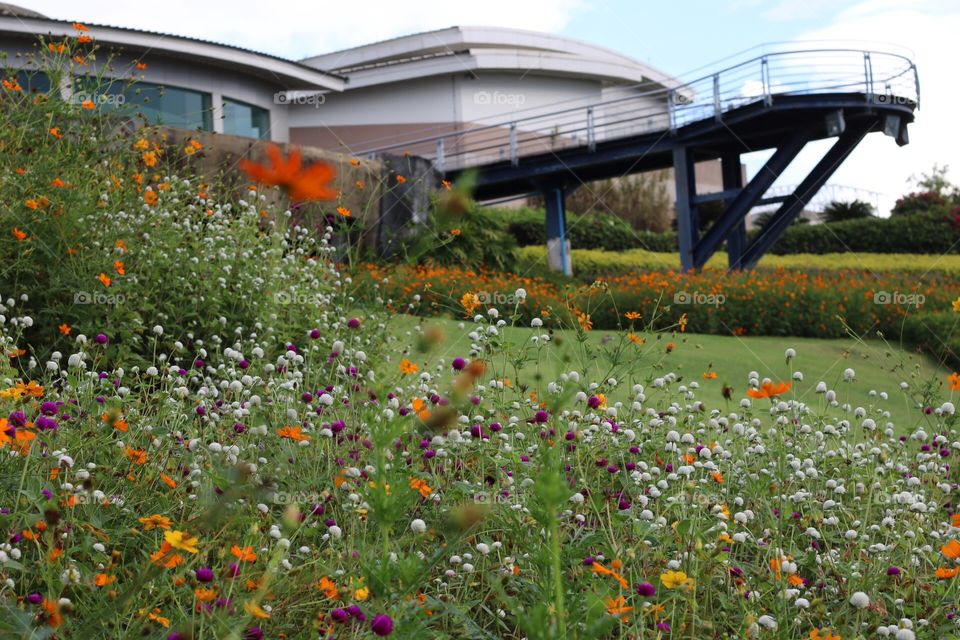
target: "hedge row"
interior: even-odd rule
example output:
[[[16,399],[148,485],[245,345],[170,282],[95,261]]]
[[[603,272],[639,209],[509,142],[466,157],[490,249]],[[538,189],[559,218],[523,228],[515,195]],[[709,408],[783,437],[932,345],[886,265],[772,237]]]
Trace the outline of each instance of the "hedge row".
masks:
[[[821,254],[766,255],[759,264],[760,269],[776,268],[814,272],[826,270],[866,270],[876,273],[914,273],[922,275],[931,272],[960,275],[960,254],[940,255],[856,253]],[[575,277],[585,281],[653,271],[674,271],[679,268],[679,254],[638,250],[618,252],[598,250],[575,249],[570,253]],[[547,269],[547,252],[544,246],[528,246],[517,249],[517,270],[521,273],[541,273]],[[713,256],[706,266],[707,270],[727,270],[727,259],[725,254],[718,253]]]
[[[780,255],[802,253],[819,254],[848,252],[926,254],[960,253],[960,225],[956,222],[960,212],[942,207],[929,212],[888,218],[867,218],[827,224],[791,226],[781,236],[769,252]],[[568,216],[568,234],[573,249],[596,249],[610,251],[623,251],[638,249],[655,252],[675,252],[678,246],[676,232],[653,233],[635,230],[622,220],[612,215],[593,214],[585,216]],[[514,236],[520,246],[546,245],[546,225],[543,211],[534,209],[492,211],[491,216]],[[756,236],[759,231],[752,231],[751,238]]]

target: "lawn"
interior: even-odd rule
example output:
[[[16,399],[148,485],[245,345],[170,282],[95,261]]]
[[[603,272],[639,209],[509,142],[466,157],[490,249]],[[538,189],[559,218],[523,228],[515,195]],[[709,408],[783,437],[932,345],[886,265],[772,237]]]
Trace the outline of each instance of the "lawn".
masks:
[[[877,340],[721,336],[688,333],[642,334],[645,344],[639,348],[625,340],[626,332],[596,330],[586,334],[587,344],[593,347],[623,345],[637,364],[635,375],[654,377],[673,371],[687,381],[696,381],[702,389],[700,394],[709,408],[731,409],[735,403],[725,402],[722,392],[724,386],[734,387],[734,397],[741,396],[747,386],[749,372],[756,371],[762,379],[789,380],[795,371],[803,372],[803,379],[795,382],[791,398],[806,403],[814,409],[823,409],[824,396],[814,391],[820,380],[837,391],[837,402],[855,407],[878,407],[890,412],[891,419],[902,431],[925,421],[922,412],[897,390],[903,381],[917,391],[929,383],[939,387],[950,372],[928,357]],[[444,338],[440,344],[412,359],[429,368],[469,351],[470,341],[460,322],[444,318],[425,319],[402,315],[392,318],[390,329],[399,341],[426,342],[415,338],[440,328]],[[536,388],[537,381],[552,380],[571,368],[571,362],[580,361],[585,348],[577,341],[577,331],[551,330],[552,342],[539,361],[525,364],[513,381]],[[501,334],[505,342],[518,345],[543,332],[524,327],[504,327]],[[610,361],[600,357],[585,360],[591,365],[580,373],[588,379],[603,379],[609,371]],[[841,384],[846,368],[855,370],[857,384]],[[783,354],[788,347],[796,350],[798,356],[788,365]],[[676,346],[669,354],[665,347],[670,341]],[[891,397],[885,401],[878,396],[884,391]],[[709,371],[716,372],[717,378],[703,376]]]

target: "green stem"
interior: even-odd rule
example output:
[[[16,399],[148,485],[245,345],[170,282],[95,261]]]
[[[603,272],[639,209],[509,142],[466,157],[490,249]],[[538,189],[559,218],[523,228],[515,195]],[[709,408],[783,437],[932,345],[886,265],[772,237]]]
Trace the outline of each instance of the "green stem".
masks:
[[[566,638],[566,620],[564,600],[564,594],[561,563],[561,555],[558,524],[556,514],[552,513],[551,524],[549,530],[551,549],[551,553],[555,607],[557,624],[557,638]]]

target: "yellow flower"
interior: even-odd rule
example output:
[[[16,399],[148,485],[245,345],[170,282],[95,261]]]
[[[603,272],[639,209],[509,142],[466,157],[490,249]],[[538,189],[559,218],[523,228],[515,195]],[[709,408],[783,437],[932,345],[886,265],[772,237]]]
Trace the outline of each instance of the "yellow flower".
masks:
[[[251,601],[244,601],[243,607],[247,614],[259,619],[266,619],[270,618],[270,614],[265,611],[259,604]]]
[[[686,573],[681,571],[667,571],[659,577],[664,587],[671,589],[682,587],[692,587],[694,583],[692,579],[688,577]]]
[[[198,553],[197,545],[199,541],[197,537],[191,537],[187,532],[176,530],[174,531],[166,531],[164,534],[164,539],[172,548],[188,552],[194,554]]]
[[[157,528],[165,530],[169,530],[171,525],[171,519],[162,515],[153,515],[139,518],[139,522],[144,526],[144,530],[148,531]]]
[[[955,312],[960,313],[960,297],[957,298],[957,299],[952,302],[952,310]]]
[[[365,586],[359,588],[355,590],[353,596],[355,600],[360,601],[365,601],[369,596],[369,588]]]

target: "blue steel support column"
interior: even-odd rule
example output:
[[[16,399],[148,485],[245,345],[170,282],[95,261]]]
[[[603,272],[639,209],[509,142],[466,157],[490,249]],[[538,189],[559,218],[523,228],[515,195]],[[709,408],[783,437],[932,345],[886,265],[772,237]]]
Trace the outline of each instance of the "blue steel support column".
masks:
[[[746,224],[744,217],[736,223],[726,239],[729,268],[739,268],[742,255],[747,243]],[[723,187],[724,191],[743,188],[742,173],[739,153],[733,152],[721,155],[721,167]]]
[[[675,175],[677,227],[681,267],[683,271],[693,270],[696,266],[694,262],[694,250],[699,236],[698,223],[695,206],[692,201],[695,194],[695,174],[692,150],[679,144],[673,148],[673,166]]]
[[[544,190],[543,194],[546,206],[547,246],[548,254],[548,264],[551,270],[560,271],[567,276],[572,276],[572,263],[567,244],[565,210],[565,195],[563,187],[552,187]]]

